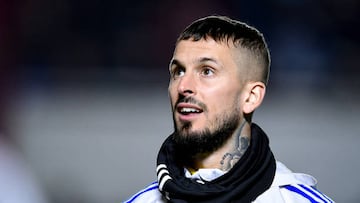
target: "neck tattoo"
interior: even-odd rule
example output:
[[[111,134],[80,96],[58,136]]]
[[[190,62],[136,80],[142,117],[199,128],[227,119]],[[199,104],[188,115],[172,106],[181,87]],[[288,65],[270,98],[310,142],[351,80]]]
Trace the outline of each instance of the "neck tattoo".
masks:
[[[239,129],[237,131],[235,142],[233,147],[229,152],[225,153],[220,163],[221,165],[221,170],[225,171],[229,171],[239,160],[243,155],[248,147],[250,142],[249,137],[249,136],[241,134],[244,126],[246,122],[244,121],[241,125]]]

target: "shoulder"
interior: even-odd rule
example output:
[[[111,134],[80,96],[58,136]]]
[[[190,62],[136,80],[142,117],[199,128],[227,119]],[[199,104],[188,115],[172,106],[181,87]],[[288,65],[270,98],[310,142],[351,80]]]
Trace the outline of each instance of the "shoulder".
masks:
[[[271,187],[256,199],[255,203],[269,202],[269,200],[275,200],[271,202],[273,202],[300,203],[333,203],[334,201],[319,191],[316,187],[317,182],[315,178],[307,174],[295,173],[291,171],[284,165],[280,162],[275,163],[277,166],[276,173]]]
[[[125,203],[141,203],[145,202],[152,203],[162,203],[166,202],[163,198],[161,194],[158,189],[158,182],[155,182],[151,184],[144,189],[140,191],[131,197],[131,198],[124,202]]]
[[[315,186],[311,186],[303,184],[294,184],[290,185],[286,185],[281,187],[280,190],[285,201],[286,202],[302,202],[321,203],[331,203],[335,202],[318,190]]]

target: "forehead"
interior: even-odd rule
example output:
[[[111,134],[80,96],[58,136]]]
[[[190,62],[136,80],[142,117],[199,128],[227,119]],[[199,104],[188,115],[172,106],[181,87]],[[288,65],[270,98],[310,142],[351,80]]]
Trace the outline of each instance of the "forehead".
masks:
[[[210,52],[214,51],[221,52],[230,52],[233,47],[234,49],[234,45],[225,41],[216,41],[210,38],[205,39],[201,39],[197,41],[193,41],[192,39],[186,40],[182,40],[178,42],[175,48],[174,54],[179,52],[192,51]]]
[[[178,60],[182,60],[192,59],[200,57],[210,57],[219,60],[233,60],[232,55],[232,53],[234,49],[234,45],[232,45],[226,42],[218,42],[212,39],[208,38],[209,39],[202,39],[197,41],[189,40],[182,40],[178,42],[176,46],[174,51],[173,58]]]
[[[243,75],[248,68],[252,66],[253,62],[251,55],[248,50],[240,46],[236,46],[230,42],[224,41],[219,42],[209,38],[196,41],[190,40],[182,40],[178,42],[174,51],[173,57],[169,65],[169,68],[177,64],[181,64],[181,66],[196,65],[202,64],[205,61],[211,61],[220,66],[216,67],[222,67],[226,69],[237,69]],[[205,59],[212,59],[210,60],[203,60]]]

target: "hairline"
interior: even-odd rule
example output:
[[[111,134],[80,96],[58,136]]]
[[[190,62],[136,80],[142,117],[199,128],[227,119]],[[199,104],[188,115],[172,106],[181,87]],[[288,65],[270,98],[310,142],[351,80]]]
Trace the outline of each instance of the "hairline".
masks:
[[[262,82],[266,87],[268,78],[264,79],[260,76],[256,77],[256,73],[251,72],[252,69],[248,68],[242,67],[239,60],[241,57],[237,56],[236,55],[235,51],[239,51],[241,53],[242,59],[250,57],[246,63],[247,65],[252,66],[265,66],[262,60],[256,59],[260,57],[255,50],[253,50],[249,47],[240,43],[241,39],[235,40],[233,36],[227,36],[222,38],[214,39],[211,35],[206,35],[206,36],[196,39],[192,37],[185,39],[180,39],[176,41],[176,46],[182,41],[192,41],[196,42],[198,41],[205,40],[206,41],[210,39],[214,40],[217,44],[222,44],[228,47],[231,52],[231,57],[232,57],[237,68],[240,79],[240,81],[244,84],[248,82]],[[262,69],[261,67],[257,67],[256,70]],[[257,75],[261,75],[259,72]]]
[[[267,85],[269,79],[270,65],[271,61],[269,48],[263,35],[258,29],[243,22],[236,20],[230,18],[226,16],[221,16],[213,15],[196,20],[183,30],[176,41],[176,45],[183,40],[190,40],[195,41],[212,39],[218,43],[224,43],[230,47],[231,47],[231,43],[235,48],[247,50],[253,58],[257,67],[254,71],[259,74],[255,77],[246,77],[262,82]],[[213,20],[217,20],[224,23],[224,24],[217,28],[219,30],[214,30],[216,27],[208,24],[214,23]],[[202,26],[207,26],[209,27],[201,32]],[[236,57],[234,59],[236,62]]]

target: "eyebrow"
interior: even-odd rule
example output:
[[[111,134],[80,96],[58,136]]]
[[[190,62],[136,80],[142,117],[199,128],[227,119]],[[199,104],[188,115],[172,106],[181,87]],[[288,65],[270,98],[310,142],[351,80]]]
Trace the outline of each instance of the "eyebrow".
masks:
[[[208,62],[212,62],[218,64],[219,64],[218,61],[213,58],[206,57],[202,57],[197,61],[200,63]]]
[[[170,62],[169,67],[174,66],[172,65],[183,66],[180,61],[179,61],[176,59],[172,59]]]
[[[218,61],[213,58],[207,57],[201,57],[200,59],[196,60],[196,63],[200,63],[199,64],[207,62],[211,62],[219,65],[222,65],[218,63]],[[175,65],[179,67],[185,67],[185,65],[183,65],[180,61],[176,59],[172,59],[169,65],[169,69],[174,65]]]

